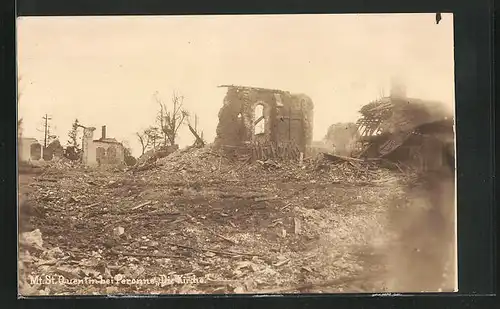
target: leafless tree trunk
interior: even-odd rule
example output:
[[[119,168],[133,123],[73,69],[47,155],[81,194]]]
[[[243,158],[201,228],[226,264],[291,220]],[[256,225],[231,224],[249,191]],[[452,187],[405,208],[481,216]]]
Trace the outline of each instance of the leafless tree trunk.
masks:
[[[18,142],[18,146],[19,148],[21,144],[22,132],[22,118],[18,118],[17,123],[17,134]],[[19,103],[21,96],[22,93],[21,92],[19,89],[19,85],[22,78],[22,77],[19,76],[18,78],[17,93],[17,106],[19,109]],[[20,154],[20,151],[18,151],[17,158],[17,159],[19,163],[21,158]]]
[[[156,92],[155,97],[156,102],[160,105],[160,109],[159,114],[157,119],[159,123],[163,137],[164,141],[164,145],[167,145],[167,141],[171,145],[175,145],[176,140],[178,131],[180,127],[185,121],[188,114],[183,108],[184,97],[179,95],[174,92],[172,96],[172,110],[169,110],[166,105]]]
[[[147,139],[147,143],[150,147],[151,145],[153,149],[156,149],[158,144],[158,140],[161,140],[162,138],[162,134],[161,136],[159,128],[151,126],[145,130],[144,131],[144,135],[145,135]]]
[[[195,114],[194,117],[194,128],[188,116],[187,120],[187,124],[189,129],[194,136],[195,137],[195,141],[194,145],[196,146],[203,147],[206,143],[203,138],[203,132],[198,130],[198,115]]]
[[[157,127],[150,127],[141,132],[137,132],[136,135],[138,138],[142,148],[142,154],[143,154],[151,147],[156,150],[157,142],[158,140],[162,138]]]
[[[138,138],[141,145],[142,151],[142,155],[144,154],[146,150],[149,145],[148,146],[148,141],[145,133],[141,133],[137,132],[136,135]]]
[[[22,95],[22,91],[18,88],[20,88],[20,84],[22,80],[22,76],[19,76],[17,82],[18,83],[17,86],[17,101],[19,104],[19,101]]]
[[[20,84],[22,79],[22,76],[20,76],[18,77],[17,88],[17,103],[19,108],[20,97],[21,98],[22,96],[22,91],[18,88],[20,88]],[[22,118],[18,118],[17,124],[18,128],[18,135],[20,138],[21,134],[22,120]]]
[[[154,97],[155,97],[156,102],[159,104],[160,108],[159,112],[157,116],[157,122],[161,130],[163,138],[163,145],[166,145],[167,143],[167,136],[165,132],[161,129],[165,127],[165,118],[166,106],[160,97],[158,93],[155,93]]]

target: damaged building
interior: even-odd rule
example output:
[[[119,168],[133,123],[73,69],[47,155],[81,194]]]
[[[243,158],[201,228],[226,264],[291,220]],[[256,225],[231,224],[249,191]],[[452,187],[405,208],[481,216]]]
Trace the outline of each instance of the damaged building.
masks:
[[[110,138],[106,136],[106,126],[102,126],[101,138],[94,140],[94,131],[97,130],[93,127],[84,127],[84,133],[82,147],[83,154],[82,161],[85,165],[91,166],[124,164],[125,150],[123,144],[119,142],[114,138]]]
[[[19,160],[22,162],[39,161],[42,157],[42,145],[38,142],[36,138],[23,137],[19,139],[18,146]]]
[[[360,134],[357,157],[382,158],[421,170],[434,171],[450,168],[454,169],[454,118],[452,113],[440,102],[407,97],[403,86],[398,86],[391,91],[391,95],[372,102],[362,107],[360,111],[362,116],[357,122]]]
[[[331,125],[328,129],[326,134],[322,141],[322,148],[334,154],[345,156],[349,156],[354,148],[356,143],[359,139],[359,132],[358,127],[356,123],[336,123]]]
[[[48,146],[44,148],[42,144],[35,138],[25,137],[19,138],[18,145],[19,159],[21,162],[44,161],[50,161],[57,157],[59,158],[63,156],[63,152],[64,150],[59,141],[56,139],[50,142]]]
[[[299,152],[307,153],[312,142],[313,124],[313,101],[305,94],[292,94],[286,91],[262,88],[228,85],[222,85],[227,91],[222,108],[219,113],[219,122],[216,133],[215,146],[236,147],[252,143],[278,145],[286,143],[296,145]]]

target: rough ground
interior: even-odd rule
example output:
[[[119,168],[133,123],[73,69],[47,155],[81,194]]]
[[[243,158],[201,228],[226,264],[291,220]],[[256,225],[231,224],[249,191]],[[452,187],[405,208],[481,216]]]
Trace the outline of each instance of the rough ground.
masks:
[[[20,235],[20,295],[104,294],[253,293],[289,293],[384,292],[393,284],[395,272],[386,266],[396,264],[387,253],[397,244],[397,229],[391,229],[387,221],[394,217],[394,207],[405,203],[407,196],[402,174],[373,166],[344,163],[340,164],[312,161],[301,167],[296,163],[277,166],[232,162],[208,148],[180,151],[159,160],[157,168],[140,172],[67,167],[63,164],[48,167],[39,175],[20,175],[20,191],[36,210],[31,222],[36,231]],[[54,281],[34,281],[37,277]]]

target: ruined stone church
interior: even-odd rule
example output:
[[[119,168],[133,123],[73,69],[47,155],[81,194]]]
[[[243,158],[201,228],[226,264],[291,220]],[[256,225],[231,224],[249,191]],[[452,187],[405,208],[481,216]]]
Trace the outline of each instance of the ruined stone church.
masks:
[[[294,142],[303,154],[308,152],[312,141],[313,125],[313,102],[306,94],[292,94],[287,91],[273,89],[228,85],[222,85],[228,89],[222,107],[219,112],[219,122],[216,134],[215,145],[236,146],[251,142],[269,142],[278,144],[282,142]]]

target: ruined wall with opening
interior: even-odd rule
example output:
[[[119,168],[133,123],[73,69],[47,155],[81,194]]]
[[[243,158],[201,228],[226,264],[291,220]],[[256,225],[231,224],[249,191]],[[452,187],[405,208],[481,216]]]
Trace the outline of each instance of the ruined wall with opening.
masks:
[[[124,148],[121,144],[104,142],[94,141],[96,152],[95,152],[97,164],[118,164],[124,161]]]
[[[313,103],[309,97],[301,94],[297,95],[282,91],[268,89],[245,87],[229,87],[224,100],[223,105],[219,112],[219,122],[216,134],[215,145],[223,147],[240,146],[250,142],[270,142],[274,143],[287,142],[295,142],[303,153],[312,142]],[[262,115],[256,115],[259,106],[262,106]],[[259,129],[263,127],[263,133]]]

